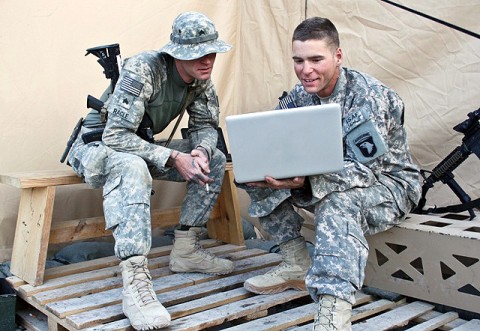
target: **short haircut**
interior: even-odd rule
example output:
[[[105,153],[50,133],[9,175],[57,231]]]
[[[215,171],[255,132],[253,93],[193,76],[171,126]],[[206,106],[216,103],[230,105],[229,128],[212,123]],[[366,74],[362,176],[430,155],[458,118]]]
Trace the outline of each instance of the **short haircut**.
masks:
[[[335,26],[329,19],[320,17],[312,17],[305,20],[296,27],[293,34],[292,41],[322,40],[326,39],[328,45],[334,49],[340,48],[340,42],[338,32]]]

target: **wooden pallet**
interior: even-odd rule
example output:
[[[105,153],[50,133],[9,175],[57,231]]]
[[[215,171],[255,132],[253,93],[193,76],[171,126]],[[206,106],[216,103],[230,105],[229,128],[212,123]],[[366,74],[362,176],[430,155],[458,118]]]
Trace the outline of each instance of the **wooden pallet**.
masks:
[[[215,276],[196,273],[186,274],[172,274],[167,267],[171,246],[153,248],[149,257],[149,266],[153,279],[154,288],[160,301],[166,306],[172,317],[171,330],[311,330],[316,306],[306,292],[292,290],[273,295],[254,295],[243,289],[243,282],[249,277],[263,273],[281,261],[280,255],[257,249],[247,249],[243,246],[222,243],[209,239],[202,242],[203,246],[215,254],[232,259],[235,264],[235,272],[225,276]],[[44,285],[33,286],[16,277],[9,277],[9,282],[13,285],[24,308],[17,311],[18,321],[28,330],[132,330],[129,322],[122,313],[121,300],[122,281],[117,259],[113,256],[46,270]],[[460,320],[456,313],[437,313],[431,304],[419,301],[409,302],[403,297],[395,301],[379,298],[359,291],[352,315],[353,330],[377,330],[398,329],[407,325],[414,330],[480,330],[480,320]]]

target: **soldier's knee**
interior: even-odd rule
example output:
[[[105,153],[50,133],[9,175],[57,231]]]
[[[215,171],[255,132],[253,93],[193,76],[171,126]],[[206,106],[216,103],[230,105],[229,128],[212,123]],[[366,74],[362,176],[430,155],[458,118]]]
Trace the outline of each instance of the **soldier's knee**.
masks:
[[[214,164],[225,165],[226,163],[226,158],[225,154],[218,149],[215,149],[214,153],[212,155],[211,160],[210,162]]]
[[[118,166],[120,167],[120,174],[136,179],[135,181],[139,181],[143,183],[151,183],[152,179],[146,163],[141,157],[134,155],[129,155],[128,157],[124,158]]]

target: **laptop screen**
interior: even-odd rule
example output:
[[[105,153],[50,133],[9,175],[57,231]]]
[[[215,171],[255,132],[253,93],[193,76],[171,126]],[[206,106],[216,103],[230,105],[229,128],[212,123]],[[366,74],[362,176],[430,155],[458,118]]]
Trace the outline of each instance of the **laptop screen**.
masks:
[[[226,116],[226,123],[235,180],[240,183],[263,181],[266,175],[279,179],[319,174],[340,171],[343,167],[343,154],[341,110],[339,104],[326,104],[313,106],[274,110],[245,114]]]

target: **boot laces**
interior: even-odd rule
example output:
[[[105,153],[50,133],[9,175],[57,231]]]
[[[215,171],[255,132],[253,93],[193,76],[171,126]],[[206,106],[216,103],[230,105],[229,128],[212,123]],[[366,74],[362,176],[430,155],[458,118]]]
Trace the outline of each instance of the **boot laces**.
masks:
[[[147,305],[157,300],[151,284],[151,277],[146,266],[142,264],[136,264],[132,263],[133,271],[129,281],[130,284],[134,290],[136,298],[140,300],[144,304],[142,305]]]
[[[268,274],[270,276],[276,276],[283,273],[285,270],[291,268],[289,267],[291,266],[283,261],[281,263],[272,269],[267,272],[266,275]]]
[[[216,256],[212,253],[204,249],[200,244],[200,237],[199,239],[200,234],[196,233],[195,237],[196,235],[194,246],[194,252],[207,259],[213,260],[216,259]]]
[[[324,331],[337,330],[337,327],[333,324],[335,306],[336,302],[336,298],[332,297],[332,298],[321,296],[315,320],[314,321],[314,330],[319,331],[326,330]]]

